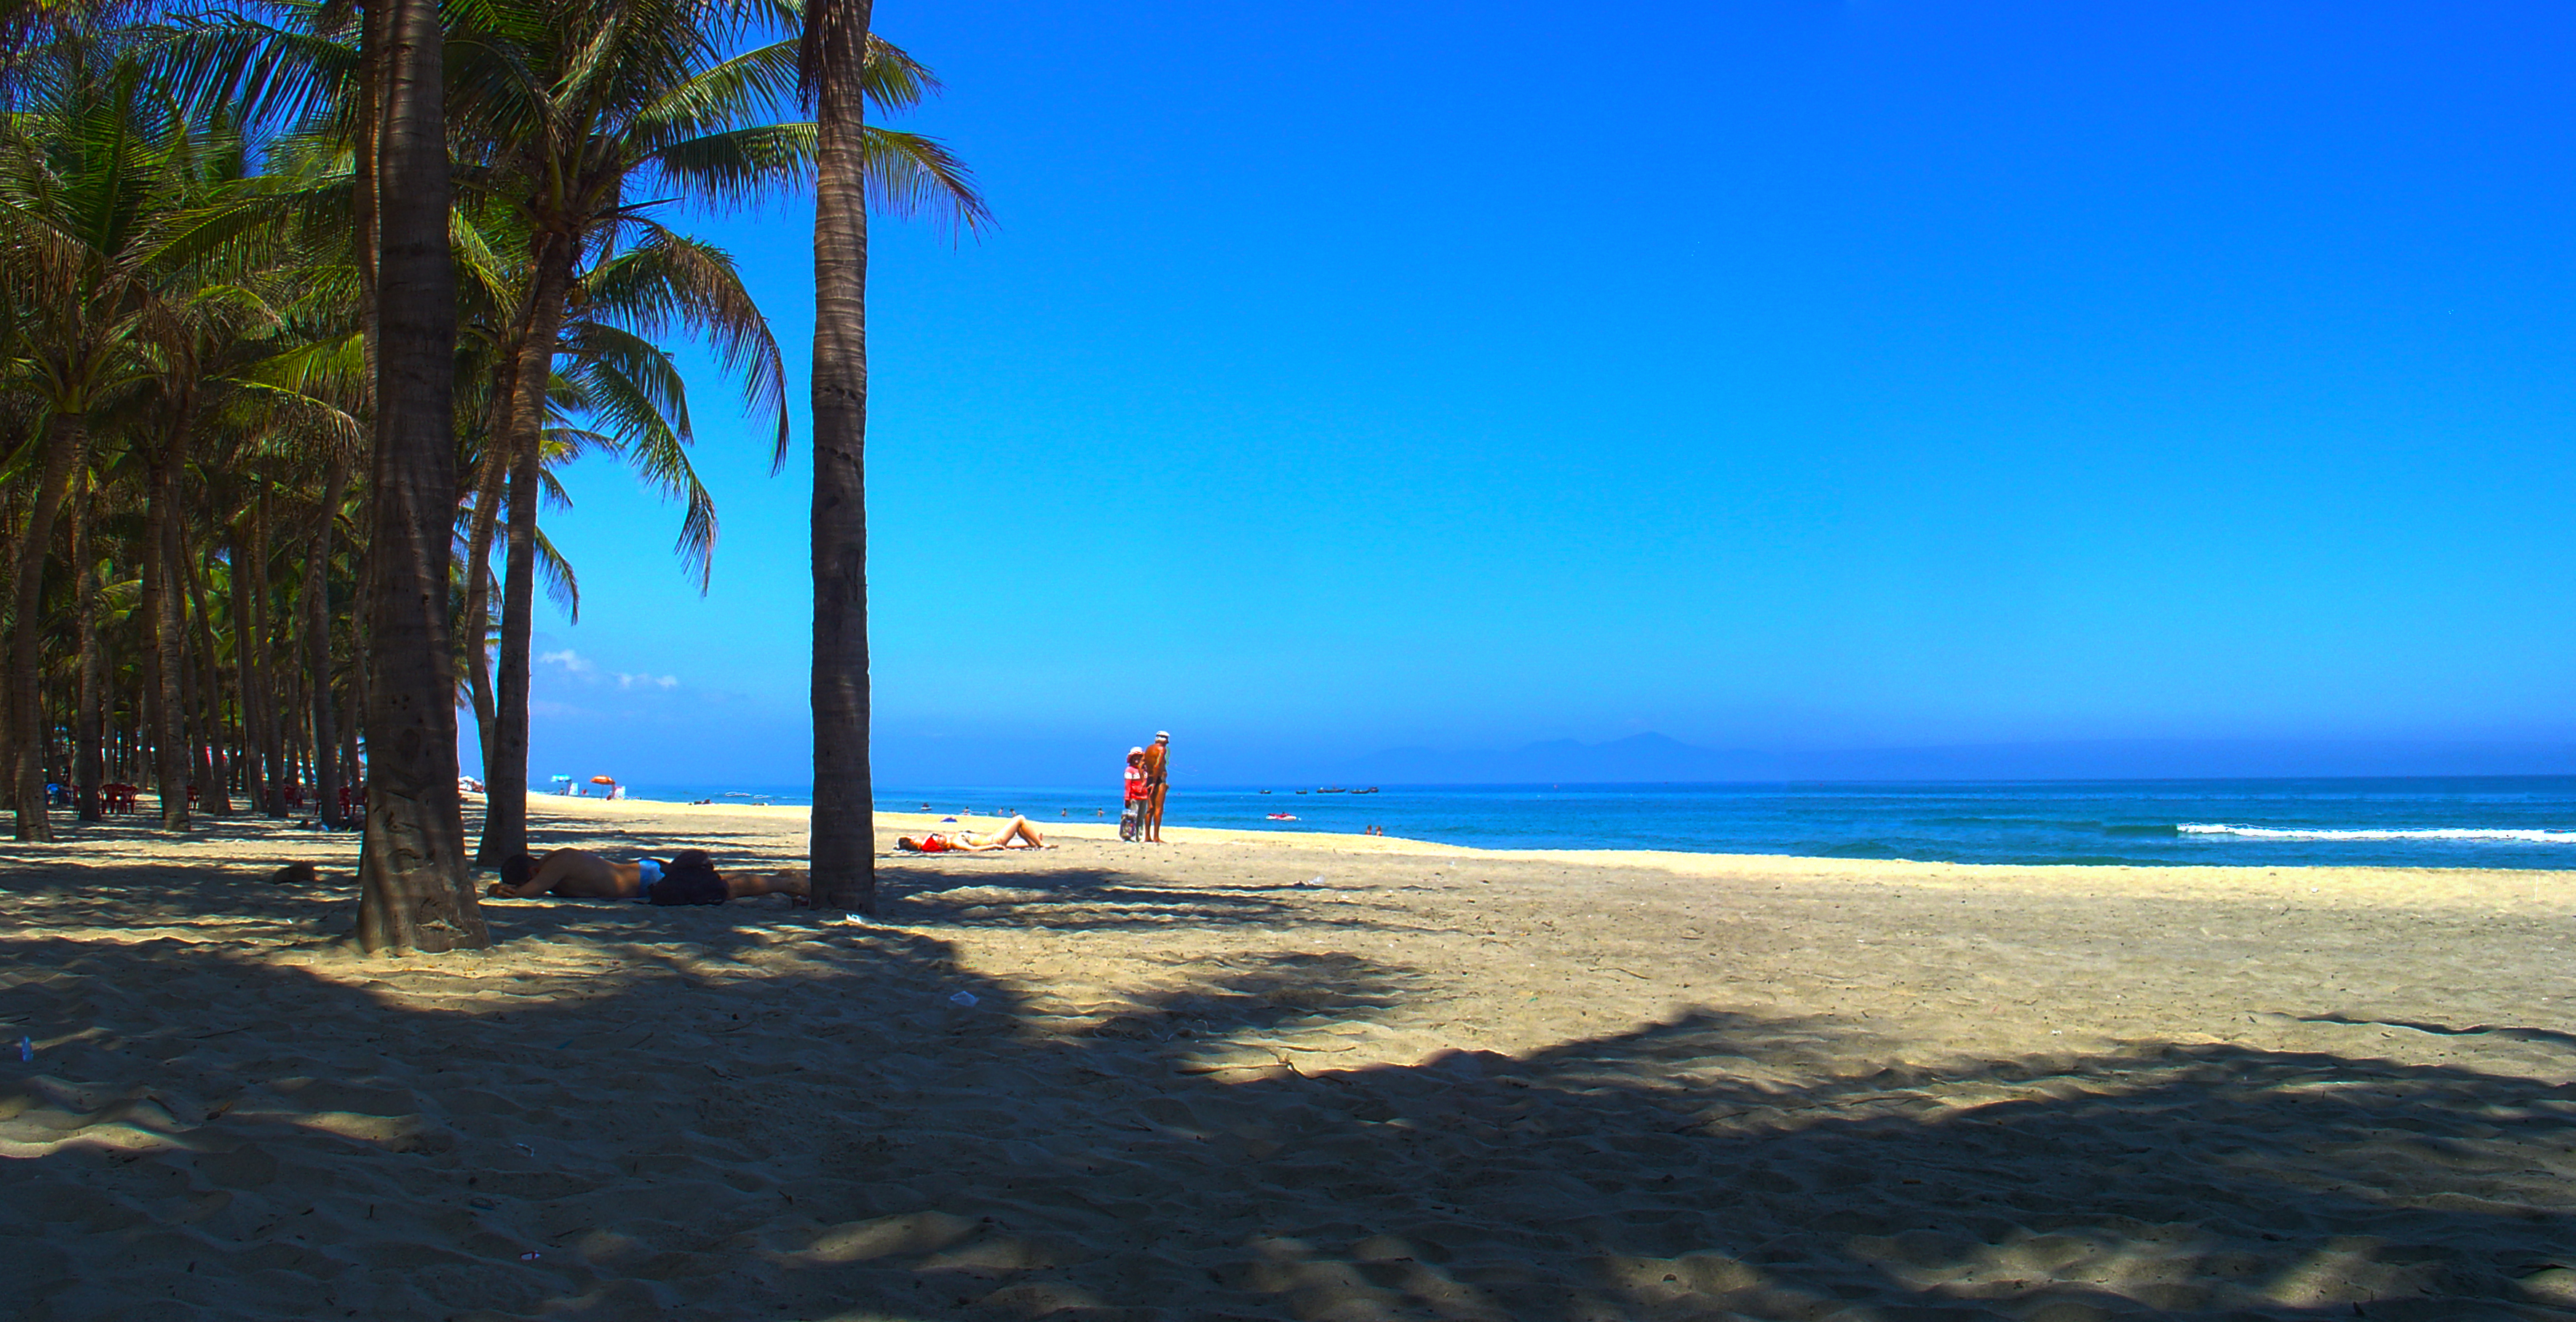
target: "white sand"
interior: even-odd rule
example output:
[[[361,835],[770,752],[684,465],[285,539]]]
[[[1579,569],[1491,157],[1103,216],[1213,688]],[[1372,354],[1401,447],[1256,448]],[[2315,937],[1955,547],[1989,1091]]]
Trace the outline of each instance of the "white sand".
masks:
[[[2550,1317],[2576,1317],[2575,881],[2557,874],[2298,869],[1995,868],[1654,854],[1492,853],[1381,839],[1184,831],[1163,848],[1122,845],[1085,823],[1042,852],[886,861],[882,925],[817,927],[776,900],[694,911],[608,903],[493,903],[494,951],[370,961],[331,944],[350,921],[353,842],[233,823],[176,844],[112,823],[53,847],[0,846],[0,1030],[0,1295],[25,1318],[376,1318],[1311,1318]],[[540,800],[539,836],[621,855],[702,845],[727,863],[796,856],[803,811]],[[323,867],[324,886],[287,892],[263,877],[297,858]]]

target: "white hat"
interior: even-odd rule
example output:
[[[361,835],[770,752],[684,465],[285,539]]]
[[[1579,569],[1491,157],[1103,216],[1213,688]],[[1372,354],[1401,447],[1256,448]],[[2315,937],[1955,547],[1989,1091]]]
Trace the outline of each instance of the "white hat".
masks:
[[[1135,756],[1142,755],[1145,750],[1140,746],[1135,746],[1130,749],[1130,756]]]
[[[1155,738],[1159,741],[1166,741],[1171,737],[1168,731],[1157,731]]]

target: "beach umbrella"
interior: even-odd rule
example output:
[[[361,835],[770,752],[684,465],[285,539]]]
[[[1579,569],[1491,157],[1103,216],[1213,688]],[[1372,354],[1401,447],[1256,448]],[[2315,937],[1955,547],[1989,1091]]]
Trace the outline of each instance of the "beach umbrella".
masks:
[[[590,783],[602,785],[613,785],[617,783],[613,777],[601,775],[590,778]]]

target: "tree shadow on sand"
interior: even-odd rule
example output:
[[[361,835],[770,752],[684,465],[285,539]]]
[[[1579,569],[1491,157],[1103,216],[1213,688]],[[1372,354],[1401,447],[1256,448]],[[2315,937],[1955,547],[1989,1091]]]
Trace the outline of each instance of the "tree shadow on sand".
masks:
[[[1336,1069],[1321,1045],[1404,1004],[1416,974],[1333,952],[1253,950],[1171,967],[1171,980],[1113,1007],[1066,1006],[963,969],[951,944],[919,931],[791,926],[720,910],[495,909],[501,951],[439,960],[373,961],[262,944],[299,921],[286,896],[240,889],[241,929],[8,933],[0,1014],[39,1054],[0,1066],[0,1246],[26,1317],[635,1318],[671,1310],[719,1318],[2029,1318],[2576,1317],[2576,1201],[2569,1197],[2576,1089],[2535,1080],[2321,1054],[2146,1044],[2118,1054],[1854,1074],[1841,1066],[1867,1030],[1829,1019],[1698,1012],[1520,1056],[1451,1053],[1416,1065]],[[131,904],[185,909],[168,868],[128,880]],[[46,887],[11,878],[12,906],[42,919]]]
[[[879,865],[880,912],[887,922],[911,926],[984,927],[1042,927],[1062,931],[1095,931],[1176,926],[1275,925],[1292,919],[1302,927],[1380,929],[1385,925],[1365,919],[1317,917],[1286,902],[1281,893],[1299,890],[1298,885],[1202,887],[1174,886],[1168,878],[1132,873],[1113,868],[1050,866],[1042,871],[1013,869],[1008,859],[989,858],[990,871]]]

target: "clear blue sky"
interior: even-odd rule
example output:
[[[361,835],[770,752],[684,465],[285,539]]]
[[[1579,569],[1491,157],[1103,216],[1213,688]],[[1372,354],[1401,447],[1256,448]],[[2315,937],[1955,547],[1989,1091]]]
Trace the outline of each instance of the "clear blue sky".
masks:
[[[1295,6],[880,0],[877,27],[944,75],[949,92],[906,125],[942,136],[976,168],[1001,224],[978,242],[887,222],[876,230],[870,468],[880,781],[1034,780],[1167,727],[1206,776],[1289,775],[1395,745],[1474,747],[1652,731],[1714,747],[1805,748],[2103,738],[2559,740],[2576,737],[2576,536],[2568,521],[2576,414],[2576,16],[2552,4],[1639,3],[1586,11],[1515,3]],[[810,213],[803,201],[695,225],[745,262],[794,365],[798,447],[783,477],[712,376],[697,386],[701,466],[724,520],[713,593],[699,599],[666,551],[679,515],[605,467],[567,473],[578,507],[547,524],[583,576],[581,623],[543,614],[541,650],[578,655],[539,668],[535,772],[790,783],[807,778],[804,362],[810,335]]]

